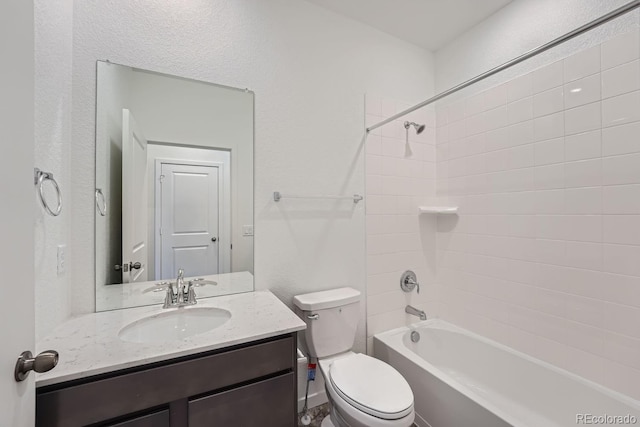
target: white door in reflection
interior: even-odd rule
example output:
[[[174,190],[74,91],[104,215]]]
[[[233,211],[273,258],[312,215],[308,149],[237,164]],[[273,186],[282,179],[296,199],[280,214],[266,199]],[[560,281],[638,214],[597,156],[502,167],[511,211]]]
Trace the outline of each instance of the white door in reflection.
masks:
[[[148,281],[147,259],[148,253],[147,216],[139,213],[146,212],[148,187],[147,176],[147,140],[133,116],[128,109],[122,109],[122,116],[123,123],[122,132],[122,257],[123,283],[139,282]]]
[[[182,268],[187,276],[201,276],[219,273],[219,226],[221,202],[220,185],[221,178],[219,166],[169,163],[162,163],[160,170],[160,201],[156,200],[156,209],[160,209],[160,265],[156,267],[161,273],[162,280],[176,278],[178,270]]]

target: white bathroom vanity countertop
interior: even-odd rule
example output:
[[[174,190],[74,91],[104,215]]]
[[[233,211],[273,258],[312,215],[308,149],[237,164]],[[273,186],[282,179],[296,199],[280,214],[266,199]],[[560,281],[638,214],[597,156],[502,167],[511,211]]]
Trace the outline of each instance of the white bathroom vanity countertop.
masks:
[[[119,330],[132,322],[176,308],[164,309],[160,305],[86,314],[72,318],[55,329],[51,334],[36,344],[38,352],[51,349],[59,352],[59,364],[48,373],[36,374],[36,386],[40,387],[142,365],[259,340],[305,329],[305,323],[270,291],[258,291],[198,300],[197,305],[180,309],[187,310],[192,307],[213,307],[228,310],[233,315],[226,323],[211,331],[173,342],[143,344],[123,341],[118,336]]]

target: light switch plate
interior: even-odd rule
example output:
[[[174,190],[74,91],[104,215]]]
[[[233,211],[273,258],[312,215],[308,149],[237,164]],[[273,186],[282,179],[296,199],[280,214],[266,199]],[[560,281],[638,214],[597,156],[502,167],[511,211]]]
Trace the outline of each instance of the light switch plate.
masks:
[[[253,236],[254,234],[254,229],[253,225],[244,225],[243,228],[243,236]]]

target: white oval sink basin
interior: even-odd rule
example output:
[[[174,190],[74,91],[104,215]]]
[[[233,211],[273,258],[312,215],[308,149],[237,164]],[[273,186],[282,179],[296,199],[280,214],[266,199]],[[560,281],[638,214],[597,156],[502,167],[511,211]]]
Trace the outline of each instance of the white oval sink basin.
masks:
[[[136,343],[162,343],[180,340],[199,334],[210,331],[224,324],[231,318],[231,314],[228,310],[210,307],[188,307],[175,309],[141,319],[130,324],[121,329],[118,335],[121,340]]]

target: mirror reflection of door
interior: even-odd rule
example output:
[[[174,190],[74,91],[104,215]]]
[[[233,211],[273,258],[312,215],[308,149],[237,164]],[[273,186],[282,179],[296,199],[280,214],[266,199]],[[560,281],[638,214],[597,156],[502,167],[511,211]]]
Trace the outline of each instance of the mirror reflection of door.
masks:
[[[218,166],[212,165],[180,164],[161,163],[158,180],[160,187],[160,200],[156,200],[156,209],[160,217],[159,237],[156,241],[160,246],[157,251],[160,255],[160,263],[156,266],[157,276],[166,279],[176,277],[179,269],[189,272],[189,275],[201,276],[219,273],[219,221],[221,204],[219,188],[221,178]]]
[[[148,192],[147,172],[147,141],[130,111],[123,108],[122,113],[123,124],[122,129],[123,137],[122,166],[122,264],[118,267],[122,269],[124,283],[148,281],[148,271],[146,265],[148,249],[147,238],[147,216],[141,213],[145,212],[147,203],[146,196]]]

